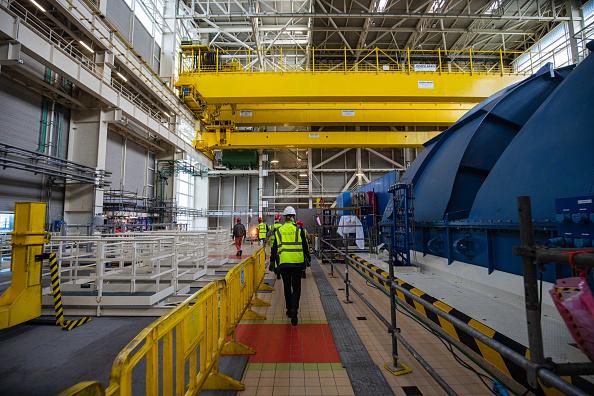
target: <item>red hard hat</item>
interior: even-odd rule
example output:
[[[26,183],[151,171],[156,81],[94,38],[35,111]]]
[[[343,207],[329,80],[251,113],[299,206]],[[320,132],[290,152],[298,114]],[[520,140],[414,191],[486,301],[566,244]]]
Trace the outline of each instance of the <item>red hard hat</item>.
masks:
[[[280,215],[276,215],[275,218],[275,220],[281,220],[281,216]]]
[[[262,221],[263,220],[261,216],[260,218],[259,216],[258,221]]]
[[[241,218],[238,217],[236,220],[237,222],[241,222]]]
[[[299,219],[296,223],[297,225],[302,226],[303,226],[303,222],[300,220]]]

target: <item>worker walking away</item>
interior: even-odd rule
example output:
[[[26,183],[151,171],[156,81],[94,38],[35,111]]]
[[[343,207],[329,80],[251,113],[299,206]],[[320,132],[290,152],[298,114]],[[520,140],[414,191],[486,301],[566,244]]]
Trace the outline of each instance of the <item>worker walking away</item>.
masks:
[[[311,260],[307,243],[304,229],[294,223],[296,215],[295,209],[289,205],[284,211],[285,223],[275,230],[271,252],[270,265],[269,270],[277,269],[280,273],[283,280],[287,316],[291,318],[291,325],[296,326],[298,322],[298,313],[301,290],[301,275],[307,261]]]
[[[296,223],[297,225],[302,227],[305,233],[305,237],[307,246],[308,253],[310,251],[309,238],[309,236],[307,230],[304,228],[303,223],[300,219]],[[304,280],[306,277],[306,267],[310,267],[310,261],[306,261],[306,265],[303,269],[301,278],[302,277]]]
[[[241,222],[241,218],[237,218],[236,223],[233,228],[233,231],[232,231],[235,242],[237,253],[236,255],[240,257],[242,256],[241,244],[243,239],[246,235],[246,231],[245,227]]]
[[[262,217],[259,217],[258,220],[259,223],[257,227],[258,232],[258,236],[259,246],[265,246],[266,240],[267,235],[269,230],[268,226],[264,223]]]
[[[269,238],[271,239],[271,246],[274,239],[275,233],[277,229],[278,228],[282,226],[281,221],[281,216],[276,214],[275,218],[275,222],[271,231],[271,234]],[[281,279],[281,277],[280,273],[276,267],[276,264],[275,267],[274,271],[277,279]],[[276,257],[277,261],[279,260],[278,254]]]

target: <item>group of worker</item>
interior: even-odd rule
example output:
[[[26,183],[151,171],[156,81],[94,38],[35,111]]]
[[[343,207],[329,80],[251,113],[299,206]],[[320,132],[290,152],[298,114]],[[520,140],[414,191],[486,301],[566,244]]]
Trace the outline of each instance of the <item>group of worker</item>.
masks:
[[[269,238],[272,242],[269,270],[275,273],[279,280],[282,276],[286,308],[286,314],[291,320],[293,326],[298,325],[298,313],[301,290],[301,279],[306,277],[305,268],[310,265],[311,259],[307,233],[301,220],[295,222],[296,212],[292,206],[287,206],[284,211],[285,223],[281,224],[281,215],[275,215],[275,223],[271,229],[264,223],[262,217],[258,219],[259,223],[257,229],[259,245],[264,246]],[[242,256],[241,241],[246,235],[245,227],[241,222],[241,218],[237,218],[233,231],[238,256]]]

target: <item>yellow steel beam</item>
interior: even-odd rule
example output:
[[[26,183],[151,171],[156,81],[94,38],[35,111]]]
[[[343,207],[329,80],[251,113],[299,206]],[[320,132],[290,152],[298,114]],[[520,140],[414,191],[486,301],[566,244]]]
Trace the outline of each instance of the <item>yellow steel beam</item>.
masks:
[[[291,103],[279,104],[275,103],[255,104],[239,104],[232,110],[228,107],[220,110],[219,120],[229,120],[237,126],[286,126],[339,125],[397,125],[416,126],[452,125],[476,104],[472,103],[382,103],[373,102],[369,103]]]
[[[523,80],[525,76],[514,75],[480,74],[398,73],[393,72],[327,73],[264,73],[189,73],[180,75],[177,86],[195,88],[198,95],[209,104],[238,103],[256,103],[271,102],[276,103],[299,102],[434,102],[477,103],[498,91],[516,82]]]
[[[236,132],[228,133],[224,141],[219,140],[216,133],[208,132],[199,133],[201,139],[194,142],[195,147],[202,150],[227,149],[311,148],[388,148],[420,148],[427,141],[442,132],[421,132],[373,131],[353,131],[351,132]]]

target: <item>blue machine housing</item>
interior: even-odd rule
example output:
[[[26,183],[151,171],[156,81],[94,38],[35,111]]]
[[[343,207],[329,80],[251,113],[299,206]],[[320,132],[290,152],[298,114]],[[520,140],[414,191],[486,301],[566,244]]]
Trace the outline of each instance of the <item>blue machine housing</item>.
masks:
[[[405,173],[400,181],[413,184],[415,233],[412,238],[415,249],[427,254],[447,257],[449,263],[456,260],[488,268],[489,274],[495,270],[522,275],[521,259],[511,255],[512,247],[520,245],[517,218],[517,196],[531,195],[537,240],[547,241],[557,235],[557,220],[556,197],[587,196],[594,194],[594,137],[591,112],[594,102],[594,57],[590,55],[577,67],[572,66],[554,70],[549,64],[532,76],[493,95],[475,107],[444,133],[426,143],[426,147]],[[544,277],[548,282],[571,274],[570,267],[548,265]],[[591,219],[589,214],[578,219],[584,226]]]

